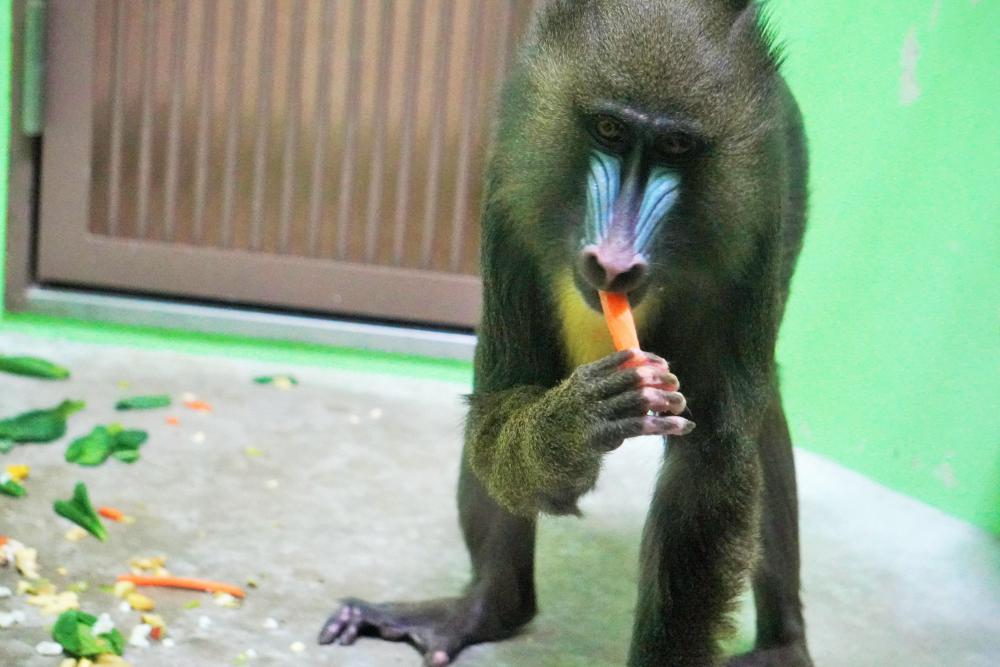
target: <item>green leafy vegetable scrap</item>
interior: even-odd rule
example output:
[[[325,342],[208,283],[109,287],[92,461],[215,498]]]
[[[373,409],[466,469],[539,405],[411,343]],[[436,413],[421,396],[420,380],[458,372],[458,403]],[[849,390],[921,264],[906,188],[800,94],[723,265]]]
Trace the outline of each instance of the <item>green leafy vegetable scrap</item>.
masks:
[[[19,443],[28,442],[47,443],[58,439],[65,434],[67,426],[66,421],[69,416],[85,407],[86,402],[67,400],[52,409],[30,411],[0,421],[0,441],[7,440]]]
[[[58,500],[53,503],[53,508],[56,513],[86,530],[101,541],[106,541],[108,535],[90,501],[86,485],[81,482],[76,484],[72,498],[68,501]]]
[[[262,376],[254,378],[252,382],[259,384],[273,384],[280,385],[284,384],[291,385],[297,385],[298,381],[294,376],[288,375],[278,375],[276,376]]]
[[[170,395],[150,395],[148,396],[137,396],[124,399],[117,402],[115,406],[116,410],[139,410],[152,409],[170,406],[172,401]]]
[[[100,623],[97,617],[78,610],[69,610],[61,614],[52,629],[52,638],[61,645],[66,653],[76,658],[91,658],[104,654],[123,655],[125,643],[124,636],[112,626],[105,632],[94,632],[105,628],[98,626],[110,626],[110,622]]]
[[[69,378],[70,372],[65,368],[43,359],[25,356],[10,356],[0,355],[0,372],[35,377],[45,379],[56,379],[60,380]]]
[[[126,430],[119,424],[113,424],[109,426],[97,426],[87,435],[76,439],[68,447],[65,453],[65,461],[86,466],[95,466],[103,464],[110,456],[126,463],[132,463],[139,459],[139,449],[148,438],[148,433],[141,430]]]
[[[26,489],[15,480],[6,472],[0,472],[0,493],[14,497],[21,497],[25,495]]]

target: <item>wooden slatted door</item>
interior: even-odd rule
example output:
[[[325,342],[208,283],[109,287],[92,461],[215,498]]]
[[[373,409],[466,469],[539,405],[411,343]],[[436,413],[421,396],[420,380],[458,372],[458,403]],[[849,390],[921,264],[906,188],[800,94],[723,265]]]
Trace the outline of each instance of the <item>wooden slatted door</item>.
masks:
[[[46,106],[40,187],[38,274],[43,282],[399,321],[471,326],[479,315],[478,224],[481,173],[497,91],[531,12],[531,0],[52,0],[48,15]]]

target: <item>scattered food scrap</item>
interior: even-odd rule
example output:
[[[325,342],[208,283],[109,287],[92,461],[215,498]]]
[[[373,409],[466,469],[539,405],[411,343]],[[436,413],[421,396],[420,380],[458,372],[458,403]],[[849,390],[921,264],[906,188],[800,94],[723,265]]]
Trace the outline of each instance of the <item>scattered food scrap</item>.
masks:
[[[149,638],[152,630],[151,626],[143,623],[138,625],[133,628],[128,641],[129,645],[147,649],[150,645]]]
[[[62,380],[71,377],[68,369],[43,359],[29,356],[10,356],[0,355],[0,372],[46,379],[53,379]]]
[[[77,593],[72,591],[55,592],[55,587],[50,585],[45,589],[53,592],[40,593],[36,595],[28,595],[27,600],[28,604],[38,607],[43,614],[50,615],[58,615],[70,610],[79,609],[79,599]]]
[[[269,617],[263,623],[263,627],[268,630],[275,630],[279,628],[279,624],[277,620]]]
[[[175,416],[170,416],[165,419],[166,424],[172,426],[176,426],[180,425],[180,419]]]
[[[202,579],[167,576],[147,576],[131,575],[119,575],[117,579],[121,581],[131,582],[138,586],[181,588],[191,590],[197,590],[214,593],[219,592],[227,593],[236,598],[245,598],[245,592],[237,586],[225,583]]]
[[[48,641],[44,641],[37,644],[35,648],[36,652],[40,655],[47,656],[56,656],[64,654],[63,648],[59,643]]]
[[[4,438],[0,438],[0,454],[5,454],[10,452],[14,447],[16,443],[12,439]]]
[[[128,463],[132,463],[139,459],[139,449],[148,438],[148,433],[141,430],[126,430],[119,424],[113,424],[109,426],[97,426],[87,435],[74,440],[67,449],[65,455],[66,461],[86,466],[96,466],[104,463],[108,458],[112,456],[121,461]]]
[[[240,604],[238,599],[229,593],[225,592],[216,592],[213,597],[216,604],[223,607],[230,608],[238,608]]]
[[[37,560],[37,550],[26,546],[19,542],[11,540],[3,548],[11,553],[13,562],[19,573],[24,577],[32,580],[40,578]]]
[[[65,434],[67,417],[85,408],[85,402],[79,401],[66,400],[54,408],[26,412],[0,421],[0,439],[12,441],[16,443],[32,442],[41,443],[51,442],[60,438]]]
[[[383,413],[383,409],[375,407],[377,408],[372,408],[369,412],[369,417],[372,419],[378,419],[382,417]]]
[[[59,500],[54,502],[53,507],[55,512],[86,530],[100,540],[105,542],[108,536],[107,532],[90,502],[89,495],[85,484],[81,482],[74,487],[73,495],[69,501]]]
[[[8,464],[5,469],[6,471],[14,481],[21,482],[29,477],[30,469],[29,465],[22,465]]]
[[[156,614],[145,613],[141,615],[141,620],[143,624],[148,625],[151,629],[149,635],[150,639],[157,641],[162,640],[166,634],[166,624],[162,617]]]
[[[57,655],[65,651],[68,655],[78,658],[91,658],[107,654],[122,655],[125,643],[123,635],[113,625],[107,615],[102,615],[100,624],[98,617],[78,610],[70,610],[60,615],[52,629],[52,636],[61,648],[60,652],[48,655]]]
[[[169,571],[165,568],[166,556],[158,556],[154,557],[143,557],[130,559],[129,564],[132,574],[137,575],[149,575],[163,577],[170,575]]]
[[[26,491],[24,487],[14,480],[10,473],[5,471],[5,472],[0,473],[0,493],[14,497],[21,497],[25,495]]]
[[[172,402],[171,396],[163,394],[164,395],[148,395],[129,397],[118,401],[114,407],[118,410],[141,410],[161,408],[170,406]]]
[[[248,457],[253,458],[258,458],[264,454],[262,450],[256,447],[251,446],[245,449],[245,453]]]
[[[205,413],[212,412],[213,408],[211,404],[205,401],[196,399],[186,400],[184,402],[185,407],[192,410]]]
[[[73,526],[64,535],[65,539],[71,542],[78,542],[86,537],[89,534],[86,530],[79,526]]]
[[[150,598],[139,592],[132,592],[127,595],[125,599],[131,608],[137,611],[148,612],[155,609],[155,602]]]
[[[192,438],[192,442],[196,444],[203,444],[206,440],[206,434],[202,431],[198,431],[193,434]]]
[[[249,661],[254,660],[258,657],[258,653],[253,649],[251,648],[244,651],[237,655],[234,661],[234,664],[239,665],[246,665]]]
[[[115,583],[112,593],[119,598],[124,598],[131,593],[135,592],[136,588],[135,584],[129,581],[119,581]]]
[[[98,514],[107,519],[117,522],[124,522],[126,517],[122,511],[113,507],[103,506],[98,509]]]
[[[305,651],[305,646],[303,642],[298,641],[291,644],[288,648],[294,653],[301,653]]]
[[[293,375],[277,375],[275,376],[263,376],[254,378],[252,382],[259,384],[271,384],[280,390],[286,390],[290,389],[294,386],[298,385],[298,381]]]
[[[57,590],[53,584],[47,579],[42,578],[30,579],[32,580],[23,579],[18,582],[17,587],[17,594],[29,596],[44,595],[52,594]]]

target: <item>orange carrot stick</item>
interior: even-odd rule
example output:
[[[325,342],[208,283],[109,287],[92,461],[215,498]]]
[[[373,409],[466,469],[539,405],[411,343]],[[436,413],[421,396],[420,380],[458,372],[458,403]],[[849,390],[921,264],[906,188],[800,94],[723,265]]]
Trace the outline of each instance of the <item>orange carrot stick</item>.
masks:
[[[106,506],[98,508],[98,513],[105,518],[118,522],[122,522],[124,519],[124,513],[116,508]]]
[[[224,592],[239,598],[244,598],[245,594],[242,589],[234,585],[202,579],[167,576],[148,576],[127,574],[118,576],[117,581],[128,581],[133,583],[137,586],[148,586],[178,588],[211,592]]]
[[[612,293],[600,291],[599,294],[604,315],[616,350],[621,351],[627,349],[636,349],[640,347],[633,317],[627,295],[620,293]]]

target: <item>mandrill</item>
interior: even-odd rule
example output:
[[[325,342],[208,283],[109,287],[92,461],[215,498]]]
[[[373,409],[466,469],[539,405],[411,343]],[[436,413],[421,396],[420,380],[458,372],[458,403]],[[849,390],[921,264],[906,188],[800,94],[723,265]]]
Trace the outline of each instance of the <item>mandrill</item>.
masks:
[[[635,435],[670,437],[642,537],[639,589],[628,666],[809,666],[800,598],[796,485],[792,451],[775,370],[775,343],[804,229],[807,161],[800,112],[784,80],[758,6],[750,0],[551,0],[542,6],[504,91],[487,173],[482,229],[483,308],[458,492],[460,522],[472,564],[472,580],[459,596],[409,603],[372,603],[348,598],[320,630],[320,643],[351,644],[359,634],[412,642],[430,665],[447,665],[469,644],[503,639],[516,633],[537,612],[533,567],[537,513],[577,514],[577,500],[595,486],[604,455]],[[717,645],[748,577],[752,580],[758,619],[755,650],[726,660]],[[625,293],[634,309],[643,350],[615,352],[600,312],[599,291]]]

